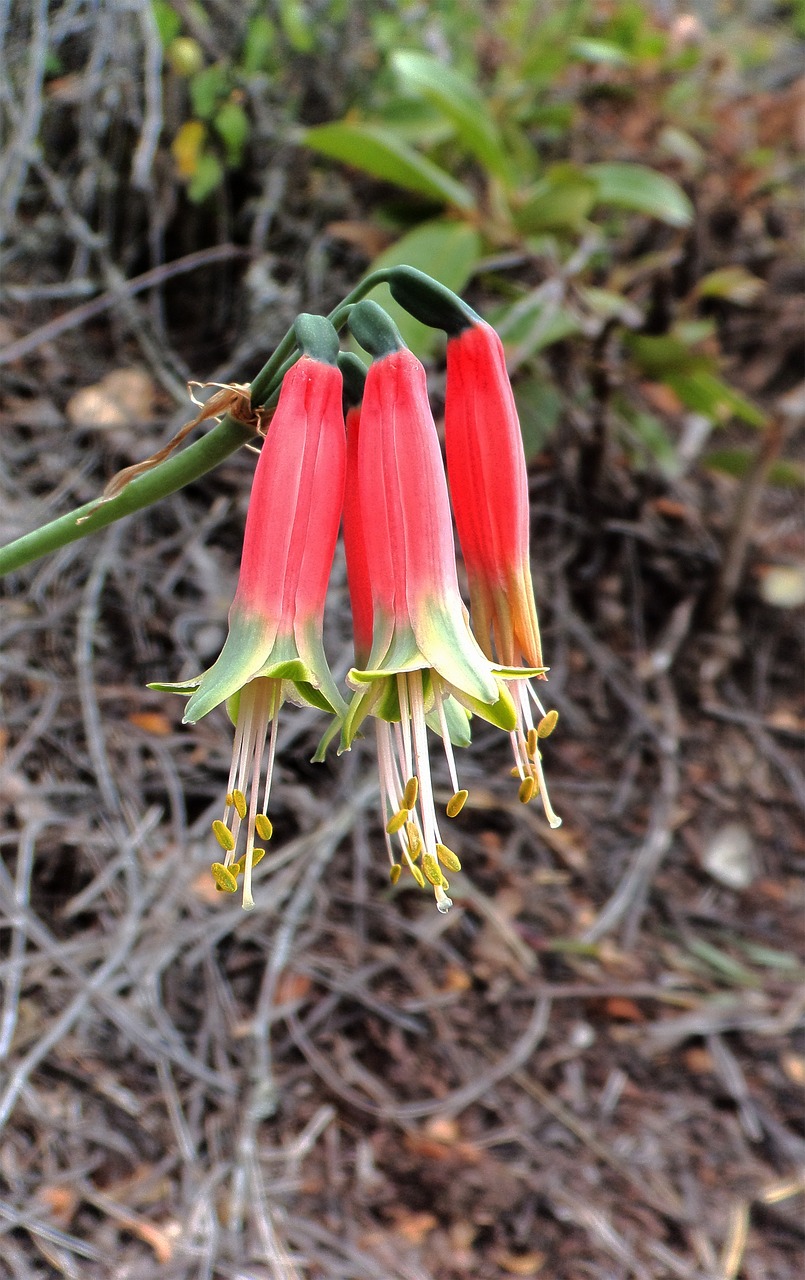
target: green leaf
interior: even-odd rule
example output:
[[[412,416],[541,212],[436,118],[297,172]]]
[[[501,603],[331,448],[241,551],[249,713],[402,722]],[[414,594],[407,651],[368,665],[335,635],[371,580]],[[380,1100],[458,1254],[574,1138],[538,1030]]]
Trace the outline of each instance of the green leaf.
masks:
[[[662,421],[654,414],[633,410],[628,416],[628,425],[638,442],[665,475],[672,477],[678,474],[679,470],[678,452]]]
[[[766,425],[766,416],[747,399],[715,374],[703,368],[687,373],[683,372],[666,375],[663,380],[672,388],[687,407],[710,418],[719,425],[724,425],[735,417],[758,429]]]
[[[179,33],[181,29],[181,18],[172,6],[162,0],[153,0],[152,10],[161,42],[165,48]]]
[[[273,25],[268,17],[264,14],[258,14],[250,20],[247,28],[243,51],[242,60],[243,71],[248,75],[252,75],[267,68],[269,64],[270,56],[275,44],[276,36]]]
[[[549,231],[577,231],[592,210],[598,194],[598,184],[586,174],[584,170],[572,164],[558,164],[549,169],[543,179],[525,193],[523,204],[515,211],[515,223],[522,234],[529,235]]]
[[[601,162],[586,166],[585,173],[597,183],[599,202],[637,211],[678,227],[688,226],[693,216],[693,208],[688,198],[679,186],[665,175],[643,165],[620,162]]]
[[[517,381],[515,394],[519,415],[526,461],[530,462],[539,454],[558,425],[563,405],[562,398],[554,385],[549,380],[535,376]]]
[[[229,74],[225,67],[217,64],[200,71],[189,80],[190,98],[194,114],[201,120],[210,120],[214,114],[219,103],[229,90]]]
[[[710,371],[716,366],[714,360],[710,357],[692,350],[688,344],[677,337],[669,335],[662,336],[628,335],[623,339],[643,373],[655,380],[664,380],[668,374],[687,374],[703,370]]]
[[[644,322],[644,313],[628,298],[618,292],[593,286],[580,286],[578,291],[586,306],[593,315],[604,320],[619,319],[625,326],[638,327]]]
[[[444,219],[435,219],[421,224],[396,242],[372,263],[371,269],[407,264],[425,272],[455,292],[461,293],[481,256],[481,240],[477,231],[465,223]],[[431,353],[442,340],[441,334],[416,320],[392,298],[387,286],[382,285],[368,295],[385,309],[398,327],[406,344],[421,358]]]
[[[315,31],[310,18],[303,4],[298,0],[280,0],[280,20],[283,31],[293,50],[298,53],[311,53],[315,46]]]
[[[570,54],[578,59],[599,65],[622,66],[630,64],[632,60],[629,56],[619,45],[607,40],[588,37],[580,37],[571,42],[569,49]]]
[[[581,332],[582,326],[579,317],[562,303],[562,292],[552,288],[553,282],[549,282],[549,286],[540,286],[510,306],[495,313],[492,320],[506,346],[510,371],[550,345]]]
[[[245,111],[239,103],[228,100],[214,116],[213,126],[225,144],[228,164],[235,168],[241,163],[243,150],[250,135],[250,123]]]
[[[453,68],[427,54],[403,50],[392,55],[392,66],[403,88],[432,102],[454,125],[457,136],[466,147],[489,171],[508,185],[512,182],[511,166],[496,125],[485,102],[473,84]]]
[[[699,297],[723,298],[737,305],[747,306],[752,304],[766,288],[765,281],[748,271],[745,267],[735,265],[714,270],[699,280],[695,290]]]
[[[429,101],[407,97],[393,97],[383,105],[378,123],[389,129],[402,140],[410,143],[424,150],[436,146],[455,136],[455,130],[450,121],[437,111]]]
[[[705,468],[741,479],[747,475],[755,463],[755,452],[745,448],[735,447],[710,451],[700,460]],[[799,490],[805,489],[805,467],[793,460],[782,459],[775,462],[770,468],[766,478],[768,483],[776,487]]]
[[[216,156],[206,151],[199,157],[195,172],[187,188],[188,197],[194,203],[202,203],[212,192],[218,188],[223,180],[224,174],[223,166]]]
[[[374,124],[338,122],[308,129],[302,137],[305,144],[320,154],[343,162],[382,180],[387,181],[441,203],[448,203],[467,212],[475,207],[475,199],[471,191],[453,179],[450,175],[414,150],[392,132]]]

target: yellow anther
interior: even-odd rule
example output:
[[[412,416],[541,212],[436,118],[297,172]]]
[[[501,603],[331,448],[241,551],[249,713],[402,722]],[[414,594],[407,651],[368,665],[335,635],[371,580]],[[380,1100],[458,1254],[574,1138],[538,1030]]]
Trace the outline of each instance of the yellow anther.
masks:
[[[271,840],[273,833],[273,825],[267,815],[263,814],[257,814],[255,818],[255,829],[259,837],[267,842]]]
[[[395,863],[390,867],[389,876],[392,885],[396,885],[399,880],[402,871],[402,867],[400,863]]]
[[[266,851],[260,847],[254,847],[252,854],[252,868],[254,869],[265,856]],[[236,876],[244,873],[246,861],[246,855],[244,854],[237,863],[233,864],[230,869]]]
[[[425,887],[425,878],[419,867],[409,862],[409,870],[421,889]]]
[[[232,871],[219,862],[216,862],[211,865],[211,872],[217,888],[220,892],[235,893],[237,890],[237,880]]]
[[[448,887],[448,883],[443,874],[435,856],[429,853],[425,853],[422,859],[422,870],[425,876],[430,882],[434,886]]]
[[[546,738],[552,733],[556,726],[559,716],[558,710],[552,709],[541,719],[537,727],[537,734],[539,738]]]
[[[232,793],[232,802],[241,820],[245,819],[247,812],[247,804],[245,796],[242,791],[235,789]]]
[[[228,808],[233,805],[233,797],[232,792],[227,792],[225,799],[225,804]]]
[[[520,768],[515,766],[510,769],[510,776],[514,778],[521,778],[522,774]]]
[[[408,851],[411,858],[416,861],[422,849],[422,842],[419,830],[417,826],[414,822],[408,821],[405,825],[405,833],[408,843]]]
[[[459,859],[455,853],[443,844],[437,842],[436,850],[439,860],[452,871],[457,872],[461,870],[461,864]]]
[[[220,820],[215,820],[212,824],[212,830],[217,841],[223,850],[230,852],[234,850],[235,846],[235,840],[229,828]]]
[[[468,791],[465,789],[461,789],[452,796],[446,807],[446,813],[449,818],[453,818],[457,816],[463,808],[468,797]]]
[[[521,783],[518,792],[518,798],[522,804],[528,804],[534,796],[536,791],[536,783],[534,777],[529,775]]]
[[[386,832],[390,835],[397,833],[404,827],[408,820],[408,810],[402,809],[395,813],[386,825]]]
[[[529,757],[533,758],[537,750],[538,736],[538,730],[532,727],[528,732],[526,741],[527,743],[527,753]]]
[[[407,783],[404,791],[402,803],[402,808],[410,811],[414,808],[417,802],[419,787],[417,776],[412,776]]]

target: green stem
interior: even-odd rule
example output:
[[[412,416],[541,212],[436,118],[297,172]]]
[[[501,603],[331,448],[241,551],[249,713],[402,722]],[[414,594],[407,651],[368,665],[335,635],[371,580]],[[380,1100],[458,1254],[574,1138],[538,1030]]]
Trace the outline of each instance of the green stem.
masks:
[[[133,480],[114,498],[99,505],[97,498],[0,548],[0,577],[14,571],[63,546],[96,532],[121,518],[151,505],[204,475],[254,436],[253,428],[226,415],[219,424],[192,445]],[[268,404],[277,392],[285,374],[298,357],[296,338],[292,327],[251,384],[251,402],[256,408]],[[345,309],[387,278],[391,269],[380,269],[368,275],[331,314],[329,319],[341,324],[349,312]]]
[[[98,531],[119,519],[156,502],[205,474],[254,436],[253,428],[226,415],[218,425],[182,452],[133,480],[114,498],[99,506],[96,499],[0,548],[0,576],[13,571],[61,547]]]

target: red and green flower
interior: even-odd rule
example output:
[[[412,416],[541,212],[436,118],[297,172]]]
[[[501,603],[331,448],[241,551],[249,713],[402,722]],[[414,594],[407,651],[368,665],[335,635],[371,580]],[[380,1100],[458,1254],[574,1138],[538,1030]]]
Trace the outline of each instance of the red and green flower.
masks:
[[[299,318],[295,329],[304,353],[284,377],[277,407],[260,453],[249,502],[238,586],[230,611],[228,636],[217,662],[199,677],[181,684],[152,686],[190,695],[183,721],[194,723],[224,702],[236,726],[233,755],[222,818],[212,825],[225,857],[212,866],[219,888],[235,892],[238,876],[243,874],[243,906],[252,907],[251,872],[262,851],[255,851],[255,839],[269,840],[273,831],[268,811],[275,754],[278,712],[285,701],[308,704],[342,719],[347,707],[329,671],[322,640],[324,604],[343,504],[346,453],[341,374],[337,366],[338,338],[328,322],[313,316]],[[259,794],[267,738],[268,755],[262,801]],[[245,850],[237,857],[241,827],[245,827]]]

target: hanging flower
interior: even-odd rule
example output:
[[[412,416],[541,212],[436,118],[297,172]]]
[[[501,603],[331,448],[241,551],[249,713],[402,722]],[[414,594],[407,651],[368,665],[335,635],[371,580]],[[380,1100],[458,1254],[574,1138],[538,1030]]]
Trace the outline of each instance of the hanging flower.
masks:
[[[404,864],[420,884],[431,881],[440,911],[450,907],[443,867],[458,871],[460,861],[443,841],[435,808],[427,741],[428,723],[442,738],[453,788],[446,815],[454,817],[468,796],[459,785],[452,746],[469,742],[468,710],[512,732],[517,720],[515,705],[502,677],[520,674],[494,665],[483,653],[470,630],[458,585],[447,487],[423,369],[380,307],[364,301],[353,308],[349,324],[359,343],[377,357],[368,372],[360,419],[351,420],[344,527],[350,589],[355,616],[359,619],[357,653],[363,667],[353,669],[347,678],[356,691],[343,726],[342,747],[347,749],[367,714],[376,718],[381,789],[392,878],[396,882]],[[397,857],[392,841],[396,836],[400,851]]]
[[[486,654],[507,666],[542,667],[542,650],[529,561],[529,509],[527,477],[520,425],[500,339],[492,327],[477,318],[448,339],[445,434],[448,475],[457,528],[467,572],[474,629]],[[552,809],[545,782],[538,743],[552,732],[558,718],[557,711],[546,711],[529,680],[510,684],[517,709],[517,723],[511,735],[522,802],[539,795],[551,827],[562,822]]]
[[[256,837],[267,842],[273,834],[268,812],[280,706],[286,701],[308,704],[342,718],[347,709],[329,671],[322,644],[323,612],[343,501],[346,454],[341,374],[336,365],[338,342],[333,326],[318,316],[301,316],[294,327],[303,355],[285,376],[275,413],[257,464],[247,516],[239,580],[229,617],[229,632],[219,659],[203,675],[183,684],[150,686],[190,695],[183,721],[192,724],[225,701],[236,727],[233,756],[222,817],[212,827],[225,855],[212,866],[218,888],[235,893],[239,874],[243,876],[243,907],[252,907],[251,870],[265,851],[255,847]],[[262,803],[259,794],[267,738],[268,752]],[[240,828],[245,827],[245,850],[237,857]]]

